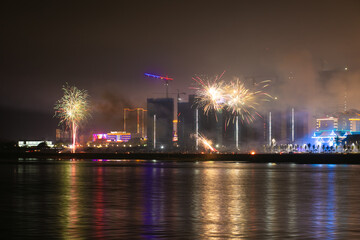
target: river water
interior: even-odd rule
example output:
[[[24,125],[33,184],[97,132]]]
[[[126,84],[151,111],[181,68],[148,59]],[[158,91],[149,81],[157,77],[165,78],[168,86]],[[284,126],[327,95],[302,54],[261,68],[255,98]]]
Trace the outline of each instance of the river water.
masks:
[[[203,239],[360,239],[360,166],[356,165],[259,164],[228,162],[180,162],[129,160],[50,160],[22,159],[0,162],[0,196],[1,222],[0,228],[2,239]]]

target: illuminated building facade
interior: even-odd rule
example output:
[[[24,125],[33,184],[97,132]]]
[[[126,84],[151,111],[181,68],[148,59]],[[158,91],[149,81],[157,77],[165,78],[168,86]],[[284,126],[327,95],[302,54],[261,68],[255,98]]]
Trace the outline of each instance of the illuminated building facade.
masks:
[[[315,139],[315,144],[320,145],[333,146],[338,144],[342,142],[351,135],[356,135],[360,133],[360,120],[358,112],[358,111],[354,110],[350,111],[337,113],[335,113],[330,117],[320,118],[316,119],[316,130],[311,138]]]
[[[103,141],[103,142],[107,141],[107,134],[99,133],[95,134],[93,134],[93,142],[98,141]]]
[[[131,133],[121,132],[113,131],[115,132],[111,132],[107,134],[107,140],[111,142],[127,142],[132,138]]]
[[[40,144],[45,142],[48,147],[52,147],[54,146],[52,142],[53,141],[18,141],[18,146],[21,147],[36,147]]]
[[[336,141],[341,141],[346,138],[347,133],[345,132],[347,131],[338,131],[338,123],[339,119],[335,117],[327,117],[323,118],[317,118],[316,121],[316,131],[311,138],[315,139],[315,144],[320,146],[324,145],[328,146],[332,146],[336,144]]]
[[[152,98],[147,100],[147,140],[149,149],[167,149],[172,148],[173,144],[173,129],[174,107],[174,98],[158,98],[154,99]]]
[[[131,138],[131,133],[127,133],[122,131],[112,131],[112,132],[105,134],[102,133],[98,134],[93,134],[93,142],[128,142]]]
[[[316,131],[321,131],[338,130],[338,118],[330,117],[326,117],[328,118],[320,118],[316,119]]]
[[[358,118],[349,118],[350,124],[350,131],[355,132],[360,132],[360,117]]]

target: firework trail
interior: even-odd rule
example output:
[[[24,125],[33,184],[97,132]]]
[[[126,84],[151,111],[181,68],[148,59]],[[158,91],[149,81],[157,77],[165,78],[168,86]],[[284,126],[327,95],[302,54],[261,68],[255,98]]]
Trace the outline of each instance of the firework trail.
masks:
[[[66,83],[63,87],[64,94],[62,98],[58,100],[54,108],[55,110],[55,117],[61,118],[59,124],[65,124],[72,129],[73,147],[73,152],[75,152],[76,144],[76,133],[78,128],[83,121],[90,117],[89,104],[88,98],[89,96],[86,90],[81,90],[74,86],[70,86]]]
[[[218,152],[215,148],[211,146],[211,142],[208,140],[203,136],[199,133],[198,136],[199,141],[201,142],[205,149],[209,149],[212,152]]]

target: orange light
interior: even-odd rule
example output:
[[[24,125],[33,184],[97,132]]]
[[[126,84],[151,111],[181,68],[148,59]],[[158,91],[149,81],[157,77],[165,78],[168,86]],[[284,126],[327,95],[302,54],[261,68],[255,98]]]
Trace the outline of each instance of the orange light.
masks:
[[[256,154],[255,151],[251,151],[250,153],[251,155],[255,155]]]

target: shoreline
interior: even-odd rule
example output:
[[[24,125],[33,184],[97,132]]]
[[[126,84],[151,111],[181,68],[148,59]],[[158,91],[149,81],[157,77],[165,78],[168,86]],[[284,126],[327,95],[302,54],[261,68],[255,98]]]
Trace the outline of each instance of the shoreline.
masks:
[[[21,159],[33,158],[40,159],[57,159],[61,160],[74,159],[132,159],[170,161],[182,161],[186,162],[207,161],[231,161],[249,163],[285,163],[308,164],[360,164],[360,154],[332,154],[334,153],[324,154],[305,153],[297,154],[257,154],[253,155],[247,154],[211,154],[167,153],[55,153],[33,152],[12,152],[8,153],[0,153],[0,163],[4,160],[23,158]]]

